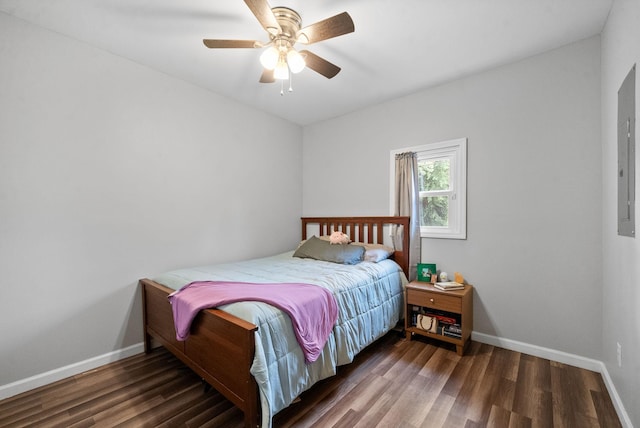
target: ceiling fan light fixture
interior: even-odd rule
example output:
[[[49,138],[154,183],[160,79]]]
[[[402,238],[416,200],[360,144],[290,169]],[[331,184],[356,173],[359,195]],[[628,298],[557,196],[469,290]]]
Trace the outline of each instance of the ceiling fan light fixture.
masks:
[[[306,64],[301,54],[292,48],[288,51],[287,56],[287,62],[290,69],[292,73],[299,73],[305,68]]]
[[[280,54],[277,48],[273,46],[271,46],[262,53],[260,57],[260,61],[263,67],[269,70],[273,70],[277,67],[280,56]]]
[[[274,73],[274,78],[278,80],[287,80],[289,77],[289,68],[286,62],[287,61],[282,60],[277,62],[278,63],[275,68]]]

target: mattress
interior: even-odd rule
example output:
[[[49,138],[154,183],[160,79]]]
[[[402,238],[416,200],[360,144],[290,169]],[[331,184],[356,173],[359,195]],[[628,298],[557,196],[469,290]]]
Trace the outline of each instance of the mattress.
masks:
[[[273,415],[289,405],[298,396],[318,381],[334,375],[338,366],[352,362],[356,354],[394,327],[403,315],[404,286],[408,281],[399,266],[391,260],[384,260],[378,263],[364,262],[354,265],[345,265],[315,260],[292,257],[293,251],[274,256],[246,261],[177,270],[153,278],[157,282],[175,290],[191,282],[212,280],[263,283],[280,283],[293,282],[314,284],[327,289],[335,296],[339,310],[338,321],[318,360],[310,364],[305,362],[304,355],[296,340],[290,319],[284,312],[268,304],[257,302],[243,302],[220,306],[221,309],[258,326],[256,334],[256,349],[251,371],[259,387],[262,412],[262,427],[270,427]]]

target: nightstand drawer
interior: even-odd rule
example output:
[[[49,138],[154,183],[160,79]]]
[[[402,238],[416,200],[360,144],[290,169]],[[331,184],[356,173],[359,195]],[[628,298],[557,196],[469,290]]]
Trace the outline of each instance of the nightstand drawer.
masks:
[[[462,311],[462,302],[461,298],[446,295],[439,293],[412,289],[408,288],[407,291],[407,300],[409,304],[414,305],[427,307],[444,311],[459,313]]]

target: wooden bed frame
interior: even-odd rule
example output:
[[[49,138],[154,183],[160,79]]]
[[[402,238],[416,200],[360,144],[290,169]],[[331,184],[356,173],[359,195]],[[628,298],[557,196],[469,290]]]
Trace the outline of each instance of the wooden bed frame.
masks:
[[[257,326],[218,309],[202,310],[193,322],[189,338],[185,341],[178,341],[176,337],[172,312],[167,296],[174,290],[148,279],[141,279],[140,283],[142,291],[144,332],[144,348],[147,353],[152,350],[152,337],[176,356],[207,382],[244,412],[244,424],[246,428],[259,426],[260,422],[259,392],[257,384],[250,372],[255,350],[255,340],[254,336]],[[409,257],[409,217],[302,217],[302,239],[306,239],[311,228],[320,236],[329,234],[334,230],[342,231],[350,236],[353,241],[369,243],[384,243],[384,232],[388,232],[388,225],[397,225],[404,226],[404,237],[402,250],[396,250],[393,257],[408,277]]]

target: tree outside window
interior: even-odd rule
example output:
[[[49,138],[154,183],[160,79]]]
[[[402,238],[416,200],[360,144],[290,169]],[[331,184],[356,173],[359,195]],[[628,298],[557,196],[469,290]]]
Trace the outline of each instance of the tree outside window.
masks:
[[[420,201],[421,226],[442,227],[440,226],[448,227],[449,221],[449,201],[451,190],[450,163],[450,159],[446,158],[418,161]]]

